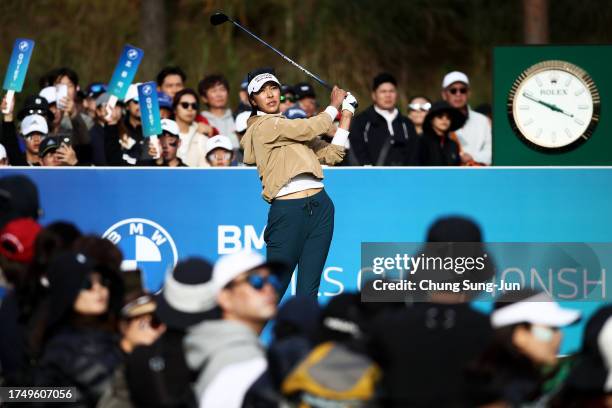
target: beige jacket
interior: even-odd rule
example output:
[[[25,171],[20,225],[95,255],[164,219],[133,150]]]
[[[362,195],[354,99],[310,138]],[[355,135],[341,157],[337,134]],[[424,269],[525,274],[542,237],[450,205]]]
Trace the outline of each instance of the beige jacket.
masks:
[[[210,167],[205,156],[206,146],[208,138],[205,136],[197,132],[198,125],[195,121],[190,127],[187,133],[180,133],[181,145],[177,152],[177,157],[181,159],[188,167]]]
[[[319,137],[330,129],[333,122],[327,113],[323,112],[316,116],[306,119],[287,119],[280,114],[253,116],[248,119],[248,128],[240,143],[244,151],[244,163],[248,165],[256,165],[263,187],[262,197],[270,203],[282,187],[294,177],[303,173],[309,173],[318,179],[323,180],[322,164],[333,165],[341,161],[345,154],[344,147],[322,141]]]

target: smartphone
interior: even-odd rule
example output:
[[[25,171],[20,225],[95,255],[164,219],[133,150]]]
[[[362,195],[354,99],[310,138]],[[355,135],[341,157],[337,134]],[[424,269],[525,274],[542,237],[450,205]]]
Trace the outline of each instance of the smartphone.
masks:
[[[65,107],[61,101],[63,97],[64,98],[68,96],[68,88],[66,84],[57,84],[56,87],[56,101],[57,107],[61,110],[65,108]]]
[[[72,142],[72,140],[70,136],[64,135],[62,136],[60,136],[60,144],[63,144],[67,146],[71,146]]]

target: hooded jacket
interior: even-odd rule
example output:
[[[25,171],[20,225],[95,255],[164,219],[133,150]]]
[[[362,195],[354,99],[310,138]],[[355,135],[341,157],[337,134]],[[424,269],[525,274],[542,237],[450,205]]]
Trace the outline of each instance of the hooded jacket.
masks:
[[[279,114],[268,114],[252,116],[247,120],[248,128],[240,143],[244,151],[244,163],[248,165],[257,165],[258,172],[263,186],[263,197],[266,201],[271,202],[283,186],[296,176],[304,173],[311,174],[319,180],[323,179],[321,164],[333,165],[342,161],[345,154],[345,147],[324,142],[318,136],[328,132],[332,124],[331,118],[327,113],[323,112],[311,118],[290,120]]]
[[[187,333],[183,341],[188,367],[199,372],[194,388],[199,401],[212,400],[224,407],[235,406],[231,403],[238,400],[241,404],[244,396],[250,387],[267,368],[264,349],[260,343],[257,334],[244,324],[229,320],[207,320],[188,329]],[[231,393],[227,392],[225,385],[228,381],[231,385]]]

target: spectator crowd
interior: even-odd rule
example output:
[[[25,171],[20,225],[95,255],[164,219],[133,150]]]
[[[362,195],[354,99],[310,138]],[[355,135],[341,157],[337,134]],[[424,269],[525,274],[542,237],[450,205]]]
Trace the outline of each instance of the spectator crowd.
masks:
[[[246,78],[239,86],[239,105],[233,110],[229,107],[232,87],[223,75],[211,73],[198,82],[197,90],[186,87],[186,75],[180,67],[164,67],[156,77],[162,132],[156,143],[143,136],[137,84],[131,84],[124,99],[107,112],[110,96],[104,83],[94,82],[83,88],[78,74],[70,68],[62,67],[49,72],[39,80],[40,92],[18,101],[18,112],[3,99],[2,131],[0,135],[0,165],[27,166],[136,166],[209,167],[242,166],[243,153],[240,142],[247,129],[247,120],[253,111],[248,99]],[[360,111],[351,125],[346,157],[341,166],[491,166],[492,152],[490,109],[486,104],[473,111],[469,104],[471,90],[468,75],[454,70],[442,78],[440,97],[413,96],[405,108],[397,106],[401,89],[392,74],[382,73],[372,79],[371,104]],[[315,90],[311,84],[304,82],[293,85],[282,85],[280,110],[287,118],[297,120],[318,115],[321,111]],[[339,121],[339,116],[334,127],[319,137],[331,140]]]
[[[144,291],[140,271],[124,264],[121,251],[110,241],[91,235],[83,235],[75,225],[59,221],[42,227],[37,220],[41,212],[37,188],[26,176],[17,175],[0,178],[0,386],[74,387],[76,401],[70,404],[49,403],[48,406],[111,407],[595,407],[612,407],[612,305],[603,305],[587,320],[581,349],[575,355],[559,357],[563,329],[581,319],[580,311],[562,307],[545,294],[526,290],[498,296],[489,315],[476,310],[459,293],[434,291],[418,302],[389,303],[363,302],[359,293],[344,293],[334,297],[322,308],[315,299],[294,297],[279,305],[279,278],[286,268],[281,264],[269,262],[256,252],[245,250],[221,257],[214,264],[197,256],[181,260],[166,276],[163,287],[157,294]],[[434,221],[425,238],[428,242],[482,242],[480,227],[467,218],[449,217]],[[183,142],[181,136],[192,127],[219,128],[211,120],[195,122],[195,114],[164,124],[167,147],[162,159],[181,164],[185,159],[175,157]],[[445,138],[464,121],[448,103],[433,102],[428,109],[435,119],[423,122],[424,135],[438,127]],[[401,139],[408,120],[381,116],[382,129],[392,127]],[[62,161],[80,149],[76,145],[56,148],[53,160]],[[175,102],[193,105],[199,102],[190,92],[176,91]],[[270,329],[270,341],[263,345],[260,336],[267,324]],[[44,138],[37,144],[40,152],[48,148]],[[461,150],[453,150],[459,156],[479,157]],[[45,131],[46,121],[29,125]],[[430,102],[416,98],[410,103],[421,106]],[[367,116],[375,118],[376,104]],[[229,139],[227,152],[234,148]],[[123,125],[130,126],[128,115]]]

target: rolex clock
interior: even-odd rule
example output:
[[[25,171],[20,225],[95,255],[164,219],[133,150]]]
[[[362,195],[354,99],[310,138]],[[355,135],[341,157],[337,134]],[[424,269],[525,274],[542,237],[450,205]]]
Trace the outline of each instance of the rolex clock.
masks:
[[[595,83],[586,71],[568,61],[550,60],[533,65],[520,74],[514,82],[509,95],[507,104],[510,123],[517,136],[530,146],[540,150],[559,152],[573,149],[590,138],[599,120],[600,106],[600,97]]]

